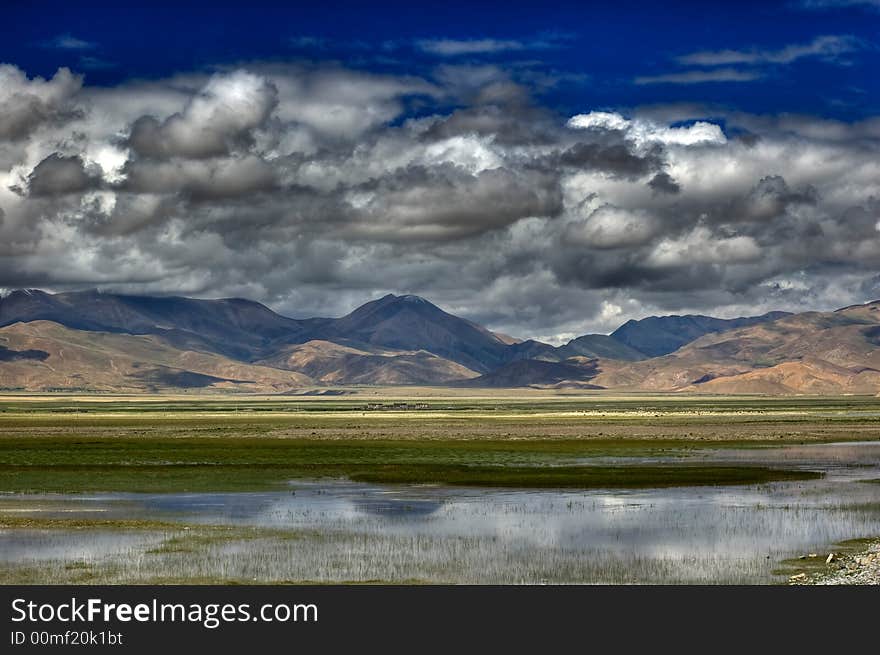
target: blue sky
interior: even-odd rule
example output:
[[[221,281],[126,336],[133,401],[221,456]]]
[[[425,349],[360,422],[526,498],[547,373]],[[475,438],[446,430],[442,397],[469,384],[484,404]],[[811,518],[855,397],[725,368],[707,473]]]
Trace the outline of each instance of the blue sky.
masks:
[[[133,293],[252,298],[290,316],[341,315],[367,300],[390,293],[423,295],[446,309],[506,333],[557,342],[652,314],[699,313],[728,317],[777,310],[829,309],[880,297],[880,0],[791,0],[779,3],[620,2],[324,3],[265,7],[257,3],[212,3],[211,7],[155,2],[133,8],[114,3],[5,2],[0,27],[0,290],[24,287],[64,290],[95,287]]]
[[[545,102],[566,112],[585,106],[616,108],[656,103],[695,102],[754,112],[803,113],[853,120],[877,113],[880,93],[876,71],[880,62],[880,3],[813,1],[710,3],[686,2],[620,2],[418,2],[349,2],[291,3],[286,7],[244,3],[212,2],[210,7],[164,2],[142,3],[140,8],[123,7],[126,3],[6,3],[0,35],[3,57],[38,75],[50,75],[61,65],[84,71],[89,84],[110,85],[132,77],[158,78],[177,72],[256,60],[333,59],[367,70],[421,74],[443,61],[492,63],[560,76],[563,80],[544,93]],[[687,56],[706,51],[736,51],[729,63],[688,63]],[[430,47],[431,42],[459,42],[459,54]]]

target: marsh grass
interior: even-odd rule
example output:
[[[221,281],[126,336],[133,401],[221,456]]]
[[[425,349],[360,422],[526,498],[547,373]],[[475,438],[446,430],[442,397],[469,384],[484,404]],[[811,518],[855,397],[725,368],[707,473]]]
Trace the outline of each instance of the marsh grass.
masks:
[[[572,465],[574,461],[606,456],[627,457],[686,454],[695,448],[686,441],[539,440],[519,441],[438,441],[423,442],[336,440],[325,441],[260,438],[119,438],[107,437],[33,438],[0,436],[0,491],[22,493],[108,491],[146,492],[268,490],[282,488],[289,480],[307,478],[348,478],[359,481],[389,483],[433,483],[478,486],[614,488],[681,485],[746,484],[776,480],[812,479],[817,474],[759,467],[698,465],[628,466]]]
[[[348,477],[357,481],[382,484],[399,483],[418,484],[431,483],[464,486],[481,487],[615,489],[657,488],[679,486],[740,485],[782,481],[806,480],[822,478],[822,474],[817,472],[744,466],[632,466],[529,467],[383,467],[367,472],[355,472]]]
[[[871,487],[844,481],[833,466],[822,480],[802,454],[791,461],[758,456],[767,448],[806,443],[880,440],[880,399],[609,398],[605,397],[427,398],[427,412],[363,412],[376,391],[360,389],[358,398],[315,399],[0,399],[0,493],[0,552],[0,583],[300,583],[377,582],[538,583],[545,582],[746,583],[771,581],[777,562],[809,548],[880,530],[880,514]],[[184,503],[203,492],[234,492],[182,513],[164,498],[181,491]],[[854,453],[842,450],[837,466],[856,466]],[[81,492],[123,492],[116,498],[90,497]],[[134,498],[139,491],[158,495],[164,500]],[[528,490],[464,488],[460,487],[521,487]],[[728,459],[717,459],[714,449],[726,449]]]

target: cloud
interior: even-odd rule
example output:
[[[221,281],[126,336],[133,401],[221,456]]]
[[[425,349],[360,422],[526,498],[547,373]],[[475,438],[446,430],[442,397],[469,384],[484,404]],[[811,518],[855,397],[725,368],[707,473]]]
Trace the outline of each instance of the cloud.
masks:
[[[509,333],[558,341],[648,314],[692,312],[730,316],[774,309],[830,308],[880,295],[880,166],[880,118],[846,122],[796,115],[751,115],[724,108],[672,105],[613,110],[586,107],[570,118],[541,103],[541,85],[500,66],[440,65],[428,77],[370,73],[331,63],[249,63],[243,66],[105,86],[83,86],[80,78],[64,68],[49,80],[30,78],[13,65],[0,68],[0,242],[0,287],[105,288],[123,292],[252,297],[292,316],[340,315],[369,298],[391,292],[423,294],[446,308]]]
[[[528,39],[498,39],[494,38],[462,39],[445,38],[435,39],[422,39],[415,41],[415,47],[427,53],[438,56],[451,57],[466,55],[489,54],[552,49],[562,47],[571,36],[560,34],[550,34]]]
[[[28,177],[28,188],[30,196],[52,196],[83,192],[95,185],[95,178],[87,173],[82,158],[78,156],[66,157],[57,153],[54,153],[40,162],[34,169]]]
[[[661,167],[662,163],[662,157],[658,150],[649,150],[643,155],[634,152],[623,143],[619,143],[608,145],[586,142],[578,142],[560,154],[557,162],[561,165],[577,169],[584,168],[591,170],[604,171],[618,176],[632,178],[639,178]]]
[[[133,124],[128,143],[133,150],[146,157],[161,158],[176,156],[202,158],[226,154],[236,148],[245,148],[253,141],[252,131],[264,125],[277,104],[277,89],[265,79],[245,71],[237,71],[230,74],[219,74],[212,77],[207,83],[189,102],[182,112],[174,114],[161,122],[152,116],[143,116]]]
[[[654,175],[652,179],[648,182],[648,186],[659,193],[675,194],[681,192],[681,187],[669,174],[664,171],[662,171]]]
[[[659,268],[689,266],[705,264],[741,264],[755,261],[761,257],[761,250],[752,236],[726,236],[714,234],[706,226],[697,226],[690,232],[678,238],[667,238],[658,243],[648,256],[647,263],[651,266]]]
[[[658,84],[694,84],[720,82],[747,82],[761,78],[762,74],[753,70],[744,70],[729,68],[712,70],[694,70],[649,76],[639,76],[633,79],[637,85]]]
[[[117,64],[111,61],[99,57],[91,56],[81,56],[79,59],[79,67],[88,70],[106,70],[116,68]]]
[[[802,0],[795,5],[801,8],[809,10],[823,10],[853,7],[865,7],[871,9],[880,8],[880,0]]]
[[[448,39],[417,40],[416,44],[419,49],[432,54],[444,56],[453,56],[469,54],[475,54],[494,53],[508,51],[518,51],[527,49],[527,45],[523,41],[511,40],[487,39],[459,40]]]
[[[819,58],[829,62],[839,61],[841,57],[865,48],[864,41],[849,35],[824,35],[803,44],[790,44],[778,49],[757,48],[743,49],[705,50],[678,56],[675,60],[682,65],[701,68],[651,75],[636,76],[633,81],[636,85],[664,84],[677,84],[684,85],[710,83],[749,82],[765,77],[767,67],[788,65],[804,58]]]
[[[843,54],[848,54],[863,47],[861,42],[853,36],[845,35],[827,35],[817,37],[808,43],[787,45],[777,50],[755,48],[744,50],[731,49],[711,51],[701,51],[677,57],[678,62],[686,65],[713,66],[737,64],[788,64],[806,57],[819,57],[832,60]]]
[[[195,160],[175,159],[171,161],[157,161],[151,160],[130,162],[123,171],[126,179],[118,186],[128,192],[153,194],[174,193],[184,194],[188,199],[197,201],[218,200],[226,198],[236,198],[272,189],[277,183],[276,170],[262,158],[249,156],[231,159]]]
[[[38,77],[30,79],[17,67],[7,64],[0,64],[0,141],[5,140],[16,141],[27,137],[42,125],[49,122],[62,123],[75,116],[77,110],[73,102],[73,98],[82,86],[82,77],[75,75],[67,68],[59,68],[55,75],[49,80]]]
[[[641,147],[651,144],[690,146],[704,144],[724,144],[727,140],[721,128],[716,124],[705,121],[695,121],[688,125],[678,126],[665,126],[646,119],[625,119],[622,115],[610,112],[595,111],[587,114],[578,114],[568,120],[568,126],[577,129],[610,130],[622,132],[625,136]]]
[[[442,164],[429,168],[415,167],[401,170],[381,182],[364,186],[362,200],[353,202],[351,214],[353,221],[344,228],[347,233],[357,237],[387,241],[441,241],[472,236],[505,227],[530,216],[556,216],[562,209],[562,195],[555,177],[536,170],[513,170],[497,168],[470,173],[457,166]]]
[[[613,249],[645,245],[657,234],[659,227],[654,219],[646,212],[639,210],[626,210],[609,205],[602,205],[591,213],[585,221],[570,224],[564,237],[567,243],[601,249]]]
[[[55,36],[55,37],[44,42],[45,47],[64,50],[88,50],[96,48],[97,44],[76,37],[68,33]]]

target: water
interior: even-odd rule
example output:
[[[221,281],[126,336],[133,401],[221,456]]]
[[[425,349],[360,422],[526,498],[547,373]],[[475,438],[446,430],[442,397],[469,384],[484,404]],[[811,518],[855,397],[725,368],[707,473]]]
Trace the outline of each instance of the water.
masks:
[[[807,552],[826,552],[835,541],[880,535],[880,486],[862,480],[880,478],[880,442],[797,446],[757,450],[697,451],[691,460],[791,467],[824,471],[824,479],[744,486],[630,490],[486,490],[425,486],[378,486],[343,481],[295,482],[289,491],[264,493],[134,494],[0,496],[0,512],[14,511],[25,516],[157,520],[181,526],[154,530],[0,530],[0,579],[33,575],[66,579],[83,570],[105,582],[169,581],[344,582],[355,581],[485,583],[766,583],[780,580],[773,573],[781,560]],[[664,457],[634,461],[664,462]]]

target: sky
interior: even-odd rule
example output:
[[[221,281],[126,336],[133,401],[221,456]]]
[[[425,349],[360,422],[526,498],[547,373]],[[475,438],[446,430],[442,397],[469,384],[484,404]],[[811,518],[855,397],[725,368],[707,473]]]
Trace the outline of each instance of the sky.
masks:
[[[559,343],[588,332],[609,332],[627,320],[656,314],[699,313],[728,317],[775,310],[829,309],[880,298],[880,0],[794,0],[779,3],[489,2],[288,3],[286,7],[220,2],[209,7],[161,2],[121,8],[119,3],[33,3],[6,0],[0,30],[0,289],[39,288],[55,291],[91,288],[130,293],[252,298],[292,317],[337,316],[386,293],[420,294],[447,310],[508,334]]]

